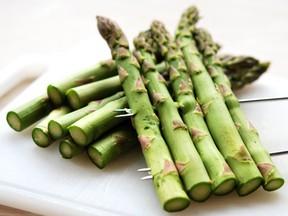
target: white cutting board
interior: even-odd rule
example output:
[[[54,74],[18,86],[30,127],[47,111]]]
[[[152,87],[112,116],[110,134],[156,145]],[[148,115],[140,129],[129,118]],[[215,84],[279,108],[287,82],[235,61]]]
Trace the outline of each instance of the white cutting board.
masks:
[[[18,133],[9,128],[6,122],[5,117],[8,110],[36,96],[45,90],[48,83],[68,74],[91,65],[97,56],[95,47],[102,49],[101,56],[110,56],[109,51],[105,44],[101,45],[89,39],[78,44],[74,49],[50,59],[50,69],[5,108],[1,111],[0,118],[1,125],[0,136],[1,140],[0,145],[1,152],[0,161],[0,203],[6,205],[45,215],[158,215],[170,215],[162,210],[155,193],[151,181],[141,181],[140,178],[145,174],[135,171],[139,168],[146,167],[139,147],[134,149],[117,160],[101,171],[90,162],[85,154],[70,160],[62,159],[59,153],[57,143],[44,150],[34,144],[30,136],[31,127],[22,132]],[[287,214],[288,187],[286,183],[281,189],[275,192],[265,192],[262,188],[247,197],[239,197],[234,193],[220,197],[213,196],[204,203],[191,202],[190,208],[172,215],[269,215],[273,214],[282,215]],[[243,108],[260,133],[264,144],[270,152],[286,149],[288,136],[287,132],[288,124],[288,101],[280,102],[267,102],[248,104],[243,104]],[[281,80],[270,75],[265,75],[260,80],[237,94],[242,98],[264,96],[279,96],[288,95],[287,80]],[[286,180],[288,179],[288,155],[274,157],[274,160]],[[85,58],[82,53],[86,53]]]
[[[35,145],[30,137],[31,127],[19,134],[8,127],[5,117],[8,110],[42,93],[46,89],[46,85],[52,81],[89,66],[111,56],[107,46],[97,33],[95,37],[81,42],[73,49],[61,54],[29,58],[28,64],[36,65],[40,63],[49,68],[45,74],[11,102],[0,113],[0,204],[11,206],[44,215],[137,215],[141,216],[153,215],[158,216],[170,214],[162,210],[150,181],[139,180],[145,174],[135,171],[139,168],[146,167],[139,147],[118,159],[104,170],[100,170],[90,162],[86,155],[82,155],[70,160],[61,159],[57,144],[44,149]],[[288,96],[287,56],[288,45],[287,40],[287,2],[283,0],[234,1],[224,0],[211,1],[205,0],[196,0],[192,2],[188,0],[176,1],[162,1],[133,1],[129,0],[119,1],[94,1],[86,12],[94,19],[96,14],[105,15],[117,20],[129,37],[130,42],[139,31],[147,29],[153,19],[158,19],[164,22],[171,32],[175,29],[181,12],[191,4],[195,4],[199,7],[202,18],[201,23],[211,31],[215,39],[221,43],[226,51],[238,54],[252,54],[264,60],[272,60],[272,67],[268,74],[252,85],[237,94],[242,98],[265,96]],[[213,196],[204,203],[191,202],[190,207],[183,211],[171,215],[228,215],[287,215],[288,209],[288,188],[287,183],[277,192],[266,192],[261,189],[248,196],[239,198],[235,192],[221,198]],[[253,125],[259,130],[263,142],[269,151],[288,149],[287,141],[288,115],[288,101],[270,102],[242,105]],[[288,155],[273,157],[284,178],[288,181]],[[5,91],[11,84],[20,79],[16,78],[9,81],[10,83],[0,81],[0,91]],[[86,13],[85,1],[81,1],[78,12]],[[20,65],[11,65],[12,70]],[[69,2],[67,9],[73,4]],[[281,79],[276,75],[284,75]]]

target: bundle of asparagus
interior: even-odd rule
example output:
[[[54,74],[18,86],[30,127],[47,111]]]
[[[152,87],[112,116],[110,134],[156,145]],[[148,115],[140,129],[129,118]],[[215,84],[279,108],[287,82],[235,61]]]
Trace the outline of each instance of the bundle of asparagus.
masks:
[[[190,7],[182,15],[175,37],[171,36],[162,23],[158,21],[152,22],[151,28],[140,33],[134,40],[135,50],[130,50],[126,36],[116,22],[104,17],[97,17],[99,32],[106,41],[111,50],[111,60],[103,61],[87,69],[51,84],[47,88],[47,94],[38,97],[7,113],[7,122],[14,131],[21,131],[36,123],[31,129],[33,141],[40,147],[47,147],[53,143],[59,143],[59,151],[64,159],[72,158],[86,151],[88,156],[95,165],[102,169],[117,157],[134,147],[141,146],[148,168],[149,174],[145,179],[151,179],[163,209],[170,212],[184,210],[190,203],[190,199],[201,202],[209,198],[211,194],[224,195],[236,189],[240,196],[248,195],[262,185],[265,190],[272,191],[277,190],[284,184],[284,180],[259,139],[259,135],[246,118],[233,91],[259,78],[269,68],[269,63],[260,61],[250,56],[235,56],[219,54],[219,45],[213,42],[211,36],[206,32],[195,27],[199,18],[197,7]]]

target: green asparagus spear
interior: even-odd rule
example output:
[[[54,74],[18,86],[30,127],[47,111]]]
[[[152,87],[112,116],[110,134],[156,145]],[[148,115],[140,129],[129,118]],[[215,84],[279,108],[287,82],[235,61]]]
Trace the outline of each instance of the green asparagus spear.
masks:
[[[117,74],[117,71],[114,62],[111,60],[107,60],[98,63],[95,65],[91,67],[77,73],[71,75],[54,83],[51,83],[47,88],[47,93],[52,102],[57,106],[61,105],[66,99],[66,91],[71,88],[88,83],[106,78],[113,76]]]
[[[199,104],[195,98],[192,89],[192,85],[189,79],[186,66],[180,48],[175,43],[175,41],[166,29],[162,23],[155,21],[152,24],[151,30],[154,38],[157,42],[162,55],[168,63],[170,65],[169,74],[170,85],[174,94],[174,96],[179,106],[181,115],[185,124],[186,124],[193,140],[195,146],[201,157],[211,179],[214,194],[219,195],[223,195],[228,193],[235,189],[236,178],[223,157],[217,148],[213,140],[207,127]]]
[[[122,124],[117,126],[103,135],[100,139],[93,143],[89,145],[87,151],[88,155],[91,160],[97,167],[101,169],[105,167],[113,160],[127,151],[131,149],[137,145],[139,145],[136,132],[132,126],[131,122],[127,121]]]
[[[257,59],[253,57],[249,56],[242,56],[222,55],[218,55],[219,59],[220,59],[223,71],[226,75],[230,81],[232,89],[233,90],[242,88],[247,84],[251,83],[255,81],[265,72],[266,72],[269,67],[270,63],[268,62],[261,62]]]
[[[183,14],[181,18],[176,36],[184,56],[188,71],[193,83],[195,93],[202,108],[208,128],[217,146],[235,175],[237,179],[237,191],[240,196],[248,195],[260,187],[263,179],[261,174],[244,144],[241,138],[219,91],[215,86],[203,63],[193,38],[193,34],[195,29],[195,23],[198,19],[198,10],[194,7],[189,7]]]
[[[75,143],[72,138],[73,137],[68,136],[66,139],[62,140],[59,144],[59,151],[63,158],[68,159],[70,159],[78,155],[87,150],[86,146],[80,146],[76,144]]]
[[[78,120],[91,113],[102,107],[111,101],[113,101],[119,99],[124,96],[124,92],[122,91],[104,99],[96,101],[92,101],[86,106],[82,108],[69,113],[63,116],[53,119],[49,122],[48,126],[49,134],[50,132],[52,138],[57,139],[62,138],[68,135],[68,126],[69,126]]]
[[[108,78],[90,83],[76,87],[69,89],[66,94],[69,103],[74,110],[79,109],[82,107],[87,105],[90,101],[95,100],[103,99],[104,98],[112,95],[122,90],[122,87],[119,78],[119,76],[114,76]]]
[[[115,118],[116,114],[115,109],[123,109],[128,107],[126,96],[119,99],[112,101],[108,103],[104,106],[80,119],[68,127],[69,132],[75,143],[81,146],[86,146],[93,141],[97,139],[104,133],[115,126],[123,122],[124,122],[125,118]]]
[[[42,118],[46,116],[49,112],[53,110],[54,107],[52,102],[46,95],[42,95],[35,98],[16,108],[12,110],[7,113],[6,119],[10,127],[16,131],[21,131],[38,121]]]
[[[186,190],[190,198],[196,201],[203,201],[209,198],[212,191],[210,179],[203,163],[195,147],[185,124],[184,124],[176,106],[168,90],[164,79],[156,69],[155,70],[154,56],[152,52],[152,48],[148,41],[152,37],[149,31],[138,34],[140,35],[134,39],[134,45],[139,52],[137,56],[140,63],[145,80],[148,92],[156,110],[162,126],[162,132],[165,140],[168,145],[179,173],[184,184]]]
[[[176,168],[171,157],[169,150],[163,138],[162,138],[159,126],[159,120],[155,114],[139,71],[139,63],[129,50],[129,46],[126,37],[118,25],[114,22],[104,17],[97,16],[99,32],[107,42],[111,50],[112,56],[116,63],[118,68],[118,72],[129,106],[134,114],[133,119],[133,125],[137,133],[139,142],[140,142],[147,165],[151,170],[151,174],[153,177],[153,183],[162,207],[167,211],[179,211],[184,209],[189,205],[190,201],[184,190]]]
[[[64,115],[68,113],[72,110],[70,107],[66,106],[62,106],[58,108],[51,111],[48,116],[45,117],[44,120],[43,120],[33,128],[32,133],[32,138],[35,143],[36,144],[41,147],[47,147],[53,143],[54,141],[51,136],[48,130],[48,124],[50,120]]]
[[[202,54],[205,64],[210,72],[213,80],[220,90],[222,94],[231,116],[241,136],[243,141],[251,155],[258,167],[264,179],[263,184],[263,188],[269,191],[276,190],[281,187],[285,183],[283,178],[277,169],[270,156],[269,153],[261,142],[257,131],[252,125],[247,118],[245,114],[241,108],[237,98],[230,87],[230,84],[225,75],[221,66],[218,61],[214,60],[216,59],[215,45],[210,34],[206,30],[202,29],[197,29],[195,32],[195,38],[197,42],[198,47]]]

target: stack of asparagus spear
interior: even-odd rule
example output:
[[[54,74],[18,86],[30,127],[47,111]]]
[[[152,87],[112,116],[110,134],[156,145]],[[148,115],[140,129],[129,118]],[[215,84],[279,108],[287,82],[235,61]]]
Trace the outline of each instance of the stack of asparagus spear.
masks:
[[[170,212],[183,210],[190,204],[190,199],[201,202],[209,198],[211,194],[224,195],[235,189],[240,196],[248,195],[262,186],[267,191],[277,190],[284,184],[284,180],[260,140],[256,130],[245,116],[233,91],[259,78],[269,68],[269,63],[260,61],[250,56],[235,56],[218,54],[220,46],[214,42],[208,31],[195,27],[199,17],[197,7],[190,7],[182,15],[175,36],[171,35],[160,21],[154,21],[149,29],[140,33],[134,40],[134,50],[130,49],[127,38],[117,23],[107,18],[98,16],[98,29],[110,48],[112,59],[98,63],[92,67],[49,85],[46,93],[7,113],[7,122],[15,131],[21,131],[32,125],[32,138],[39,147],[47,147],[53,143],[58,143],[60,152],[63,158],[72,158],[86,151],[91,161],[101,169],[129,149],[140,145],[150,174],[147,178],[151,178],[162,206],[165,210]]]

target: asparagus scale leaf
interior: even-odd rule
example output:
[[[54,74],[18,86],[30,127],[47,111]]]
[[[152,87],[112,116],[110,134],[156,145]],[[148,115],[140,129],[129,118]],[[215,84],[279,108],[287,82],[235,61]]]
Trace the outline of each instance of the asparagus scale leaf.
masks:
[[[162,207],[167,211],[179,211],[184,209],[188,206],[190,202],[189,198],[184,190],[176,168],[174,164],[168,148],[161,134],[159,126],[159,121],[154,112],[153,107],[150,102],[148,94],[141,77],[139,63],[129,50],[129,45],[126,37],[118,24],[107,18],[98,16],[98,29],[103,38],[107,41],[109,47],[110,47],[112,56],[116,63],[118,69],[118,73],[126,96],[128,101],[129,106],[134,114],[132,121],[138,136],[147,165],[151,170],[151,174],[153,177],[153,183]]]

